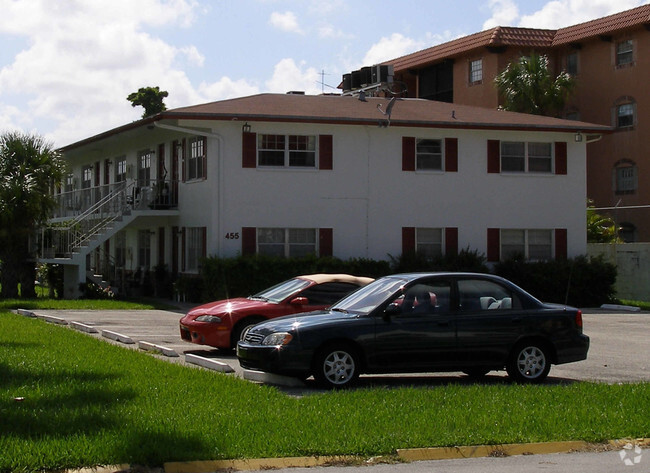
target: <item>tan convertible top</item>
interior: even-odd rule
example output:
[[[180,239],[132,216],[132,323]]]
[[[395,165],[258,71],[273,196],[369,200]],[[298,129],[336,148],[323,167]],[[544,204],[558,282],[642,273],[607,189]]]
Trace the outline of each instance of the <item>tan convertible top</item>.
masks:
[[[298,277],[303,279],[307,279],[315,282],[319,284],[327,282],[344,282],[349,283],[356,284],[360,286],[364,286],[375,280],[373,278],[365,277],[359,277],[346,274],[331,274],[319,273],[321,274],[303,275]]]

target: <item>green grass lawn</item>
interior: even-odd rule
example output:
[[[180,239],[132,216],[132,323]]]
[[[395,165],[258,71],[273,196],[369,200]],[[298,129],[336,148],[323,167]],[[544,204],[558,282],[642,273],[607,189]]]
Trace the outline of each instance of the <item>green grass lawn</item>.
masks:
[[[155,466],[171,461],[343,454],[366,456],[393,454],[397,448],[570,440],[602,441],[609,439],[650,435],[650,383],[612,385],[585,383],[558,385],[524,386],[509,384],[455,384],[427,387],[373,388],[313,394],[300,398],[290,397],[272,387],[256,385],[231,376],[163,361],[151,355],[116,346],[60,326],[0,311],[0,472],[30,471],[125,463]]]

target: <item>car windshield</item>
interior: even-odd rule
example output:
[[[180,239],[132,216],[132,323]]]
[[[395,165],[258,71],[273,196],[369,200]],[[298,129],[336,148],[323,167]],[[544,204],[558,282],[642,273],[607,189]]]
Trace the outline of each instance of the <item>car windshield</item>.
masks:
[[[368,314],[378,306],[396,293],[406,282],[402,279],[390,277],[380,279],[354,292],[337,303],[332,306],[331,310],[345,312],[351,312],[363,314]]]
[[[271,302],[278,303],[295,293],[305,288],[311,284],[308,280],[297,278],[288,280],[281,283],[249,297],[252,299],[260,299]]]

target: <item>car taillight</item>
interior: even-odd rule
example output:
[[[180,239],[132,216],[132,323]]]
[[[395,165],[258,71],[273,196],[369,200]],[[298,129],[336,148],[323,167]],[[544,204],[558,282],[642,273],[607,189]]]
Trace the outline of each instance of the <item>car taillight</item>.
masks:
[[[582,314],[581,310],[577,310],[575,318],[576,327],[583,328],[583,323]]]

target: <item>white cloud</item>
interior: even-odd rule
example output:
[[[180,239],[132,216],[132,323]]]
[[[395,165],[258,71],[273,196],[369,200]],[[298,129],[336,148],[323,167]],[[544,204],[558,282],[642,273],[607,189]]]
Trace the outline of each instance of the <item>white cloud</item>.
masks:
[[[513,26],[519,17],[519,10],[514,0],[490,0],[488,4],[489,9],[492,11],[492,17],[483,23],[483,28],[484,30],[499,26]]]
[[[350,39],[354,38],[354,35],[347,33],[328,24],[329,25],[324,25],[318,28],[318,34],[320,38],[325,39]]]
[[[207,102],[257,94],[260,92],[259,88],[255,85],[250,83],[243,79],[235,81],[227,77],[223,77],[219,81],[209,84],[205,83],[201,83],[199,87],[199,93],[205,98],[200,102]]]
[[[370,47],[363,59],[363,65],[367,66],[380,63],[384,61],[400,57],[404,55],[409,54],[429,46],[429,44],[406,37],[399,33],[394,33],[389,37],[383,37],[376,43]]]
[[[636,7],[645,2],[635,0],[617,0],[615,3],[610,0],[556,0],[548,3],[540,10],[530,15],[525,15],[521,19],[518,25],[528,27],[554,29],[573,25],[616,13]]]
[[[283,13],[275,12],[272,13],[269,22],[271,25],[283,31],[297,33],[302,34],[302,31],[298,23],[297,16],[292,12],[288,11]]]
[[[289,91],[303,91],[307,94],[319,94],[321,91],[319,84],[320,79],[318,71],[314,68],[308,68],[303,71],[304,63],[296,64],[294,60],[290,58],[285,58],[275,65],[272,78],[266,82],[266,87],[270,92],[279,93],[285,93]]]

